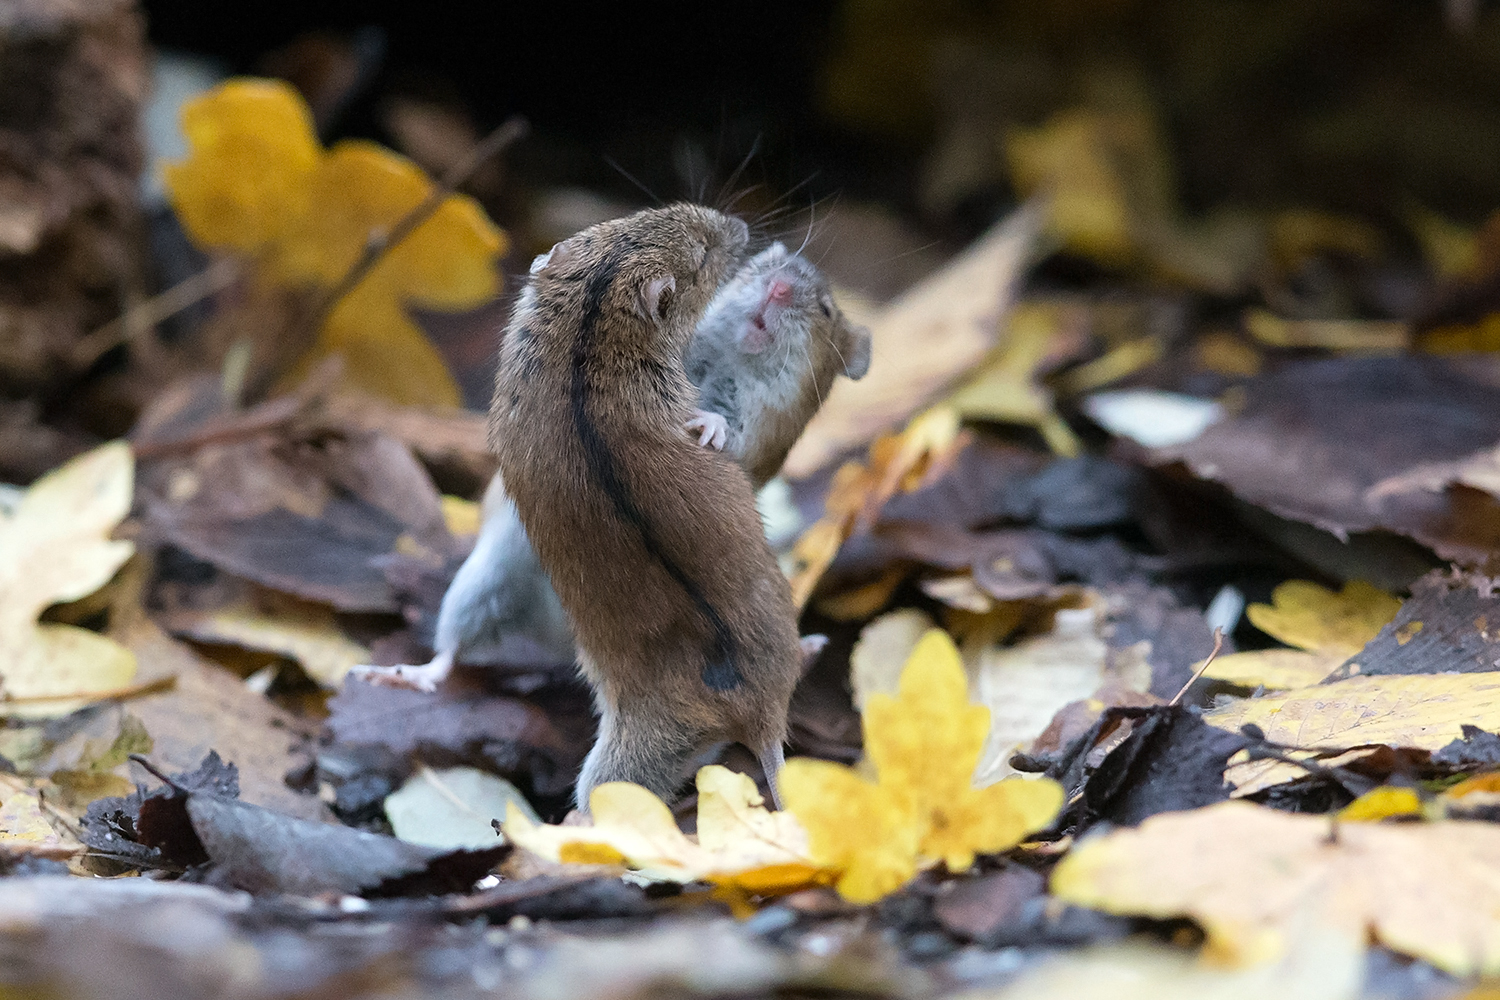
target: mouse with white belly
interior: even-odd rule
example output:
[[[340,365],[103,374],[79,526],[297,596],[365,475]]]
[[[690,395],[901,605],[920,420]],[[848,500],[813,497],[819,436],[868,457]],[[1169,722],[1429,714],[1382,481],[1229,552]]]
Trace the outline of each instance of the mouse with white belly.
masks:
[[[858,380],[868,371],[871,353],[869,330],[851,322],[835,303],[828,280],[807,260],[776,243],[745,262],[718,291],[698,323],[684,360],[687,374],[700,391],[696,414],[686,425],[702,446],[720,449],[743,468],[757,490],[772,477],[839,375]],[[571,627],[497,474],[485,493],[479,538],[443,596],[436,627],[433,660],[426,664],[355,668],[354,677],[378,684],[433,692],[458,662],[476,667],[502,665],[517,639],[537,651],[543,661],[572,662],[574,648]]]

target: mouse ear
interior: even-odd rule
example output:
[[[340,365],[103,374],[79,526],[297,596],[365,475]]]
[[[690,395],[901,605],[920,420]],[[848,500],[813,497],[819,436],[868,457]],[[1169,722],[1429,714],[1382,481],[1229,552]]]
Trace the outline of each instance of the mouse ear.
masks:
[[[867,373],[871,363],[872,343],[871,331],[865,326],[848,327],[842,352],[844,359],[844,374],[852,380],[859,380]]]
[[[572,257],[572,249],[567,245],[567,241],[563,241],[556,244],[546,253],[538,255],[533,261],[529,269],[529,273],[534,276],[547,268],[565,264]]]
[[[637,309],[642,317],[657,322],[665,319],[665,314],[676,288],[675,277],[671,275],[662,275],[645,282],[641,289]]]

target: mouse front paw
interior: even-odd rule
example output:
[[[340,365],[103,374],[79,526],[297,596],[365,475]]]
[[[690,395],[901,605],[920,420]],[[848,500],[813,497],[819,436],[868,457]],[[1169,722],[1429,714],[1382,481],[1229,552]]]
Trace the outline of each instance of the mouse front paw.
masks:
[[[696,409],[692,418],[685,422],[684,427],[690,432],[698,432],[698,443],[700,447],[706,447],[722,451],[727,441],[728,431],[727,419],[721,414]]]

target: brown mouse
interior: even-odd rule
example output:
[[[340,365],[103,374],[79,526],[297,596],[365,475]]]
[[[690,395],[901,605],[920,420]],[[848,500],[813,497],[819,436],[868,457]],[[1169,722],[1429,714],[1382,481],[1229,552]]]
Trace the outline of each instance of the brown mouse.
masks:
[[[758,491],[775,473],[839,374],[858,380],[869,369],[870,332],[849,322],[834,302],[827,279],[811,263],[777,243],[745,261],[717,291],[698,324],[686,353],[686,371],[699,393],[697,414],[687,428],[701,431],[700,444],[721,449],[747,472]],[[518,637],[531,643],[544,657],[563,663],[573,659],[574,640],[565,614],[530,544],[498,474],[485,493],[480,533],[474,547],[445,592],[437,618],[432,661],[423,665],[357,666],[350,675],[374,683],[433,692],[457,662],[479,665],[503,663],[513,653],[506,640]]]
[[[801,656],[790,590],[764,539],[749,479],[735,463],[694,443],[682,431],[695,414],[698,393],[683,371],[684,350],[714,292],[743,259],[749,231],[743,222],[702,206],[679,204],[596,225],[559,244],[534,272],[511,321],[502,350],[491,417],[491,439],[509,495],[575,629],[581,668],[594,688],[601,729],[578,780],[577,802],[586,808],[590,791],[604,781],[638,782],[664,798],[675,794],[695,756],[722,742],[738,741],[758,754],[769,777],[779,772],[789,699],[799,674]]]

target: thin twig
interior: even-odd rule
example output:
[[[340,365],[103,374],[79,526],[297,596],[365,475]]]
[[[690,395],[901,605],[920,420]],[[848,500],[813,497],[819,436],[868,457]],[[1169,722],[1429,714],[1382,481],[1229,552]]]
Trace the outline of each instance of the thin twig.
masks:
[[[140,331],[146,330],[226,288],[237,280],[241,273],[240,262],[228,257],[215,260],[208,267],[159,293],[130,307],[118,317],[92,331],[77,342],[71,352],[73,364],[80,369],[86,368],[111,349],[138,336]]]
[[[307,322],[302,333],[307,334],[320,328],[338,303],[361,283],[383,256],[400,243],[433,215],[450,195],[488,160],[527,134],[530,126],[524,118],[516,116],[506,121],[473,147],[466,157],[448,169],[424,200],[412,209],[387,231],[376,230],[370,234],[361,255],[333,288],[325,294]]]
[[[1194,674],[1168,703],[1169,707],[1175,705],[1180,701],[1187,691],[1204,673],[1220,652],[1223,646],[1224,638],[1221,628],[1215,627],[1213,635],[1214,641],[1213,649],[1207,658]]]

